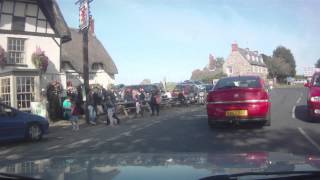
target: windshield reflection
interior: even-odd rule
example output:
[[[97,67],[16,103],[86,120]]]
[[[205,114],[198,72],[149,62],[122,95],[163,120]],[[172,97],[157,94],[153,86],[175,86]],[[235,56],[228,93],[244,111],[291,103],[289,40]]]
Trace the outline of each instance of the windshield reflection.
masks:
[[[44,179],[57,179],[61,180],[68,179],[123,179],[140,175],[145,179],[153,177],[156,173],[158,178],[177,178],[181,179],[180,174],[185,176],[181,178],[191,179],[195,179],[210,175],[239,173],[244,172],[282,171],[307,170],[317,170],[319,167],[319,157],[315,156],[298,157],[288,154],[260,152],[248,152],[250,153],[220,155],[218,154],[129,154],[111,154],[95,156],[65,157],[61,157],[21,162],[3,165],[0,165],[0,171],[2,172]]]

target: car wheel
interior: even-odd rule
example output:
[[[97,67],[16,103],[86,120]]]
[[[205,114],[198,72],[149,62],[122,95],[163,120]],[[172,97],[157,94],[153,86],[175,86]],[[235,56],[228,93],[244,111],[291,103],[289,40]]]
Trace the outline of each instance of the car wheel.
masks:
[[[38,141],[42,139],[42,137],[43,133],[41,128],[40,125],[36,124],[32,124],[28,126],[27,131],[27,139],[31,141]]]
[[[267,116],[266,115],[266,120],[264,124],[262,125],[265,126],[271,126],[271,112],[269,109]]]
[[[209,120],[208,122],[208,125],[210,129],[214,129],[216,127],[212,122],[211,124]]]

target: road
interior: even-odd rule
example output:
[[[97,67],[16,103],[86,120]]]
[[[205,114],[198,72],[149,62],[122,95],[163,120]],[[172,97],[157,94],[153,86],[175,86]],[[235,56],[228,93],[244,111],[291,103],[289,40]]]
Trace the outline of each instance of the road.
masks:
[[[307,121],[306,110],[306,102],[307,90],[304,88],[288,88],[284,89],[275,89],[271,92],[272,110],[272,125],[261,129],[250,127],[241,127],[222,129],[210,129],[207,124],[206,111],[204,106],[200,106],[178,107],[162,111],[160,116],[156,117],[149,117],[134,119],[123,121],[121,126],[111,127],[101,124],[97,126],[84,126],[77,132],[72,132],[70,127],[51,129],[51,133],[43,141],[35,143],[25,142],[19,142],[8,144],[2,144],[0,148],[0,158],[2,162],[17,161],[24,159],[38,159],[56,156],[69,156],[108,153],[190,153],[240,153],[262,151],[291,153],[299,155],[320,154],[320,139],[318,138],[320,134],[320,123],[312,123]]]

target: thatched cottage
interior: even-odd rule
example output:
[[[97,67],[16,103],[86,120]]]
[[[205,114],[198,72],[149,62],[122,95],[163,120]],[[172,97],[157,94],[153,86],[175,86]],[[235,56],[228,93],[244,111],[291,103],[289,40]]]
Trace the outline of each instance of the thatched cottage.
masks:
[[[0,95],[1,101],[11,106],[24,110],[29,111],[31,103],[40,99],[40,91],[53,81],[58,81],[65,88],[68,81],[73,82],[75,86],[82,81],[81,74],[82,76],[82,36],[77,30],[73,29],[70,30],[65,21],[57,3],[56,0],[0,0]],[[117,69],[110,56],[96,37],[90,33],[89,39],[90,83],[100,83],[105,86],[109,83],[114,83],[114,77],[117,73]]]

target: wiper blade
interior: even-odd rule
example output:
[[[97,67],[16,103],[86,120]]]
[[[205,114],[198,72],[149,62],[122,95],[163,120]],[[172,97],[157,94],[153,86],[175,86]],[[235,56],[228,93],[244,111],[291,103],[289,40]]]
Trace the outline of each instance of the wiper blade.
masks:
[[[5,180],[9,179],[12,180],[10,179],[15,180],[42,180],[37,178],[32,178],[24,176],[17,175],[5,173],[0,173],[0,180],[3,179],[7,179]]]
[[[282,176],[285,179],[292,177],[292,179],[301,178],[305,179],[306,178],[319,178],[320,176],[320,171],[281,171],[279,172],[250,172],[242,173],[227,175],[216,175],[203,178],[199,179],[202,180],[232,180],[240,178],[238,177],[249,176],[276,176],[278,175],[277,179],[281,179]],[[270,179],[266,177],[265,179]]]

